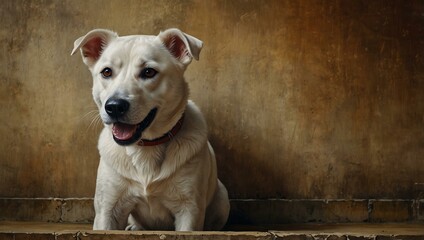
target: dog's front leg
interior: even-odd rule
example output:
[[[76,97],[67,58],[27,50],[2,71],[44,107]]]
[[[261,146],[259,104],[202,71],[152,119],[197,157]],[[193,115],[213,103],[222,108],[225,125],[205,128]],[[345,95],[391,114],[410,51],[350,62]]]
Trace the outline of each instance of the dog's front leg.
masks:
[[[175,214],[175,230],[178,231],[202,231],[204,226],[205,212],[205,211],[195,206],[184,206],[176,213]]]
[[[93,230],[124,230],[127,224],[128,217],[130,213],[130,211],[134,208],[134,204],[125,197],[120,194],[115,193],[114,195],[109,192],[106,196],[102,194],[96,194],[94,202],[95,206],[95,211],[96,213],[93,226]]]
[[[115,220],[113,218],[111,213],[103,212],[98,212],[100,213],[96,213],[93,226],[93,230],[107,230],[118,229],[118,227],[119,223]]]
[[[128,197],[125,193],[125,183],[116,172],[101,161],[100,161],[97,178],[95,198],[94,200],[95,212],[96,213],[93,226],[93,230],[124,230],[126,226],[128,217],[130,212],[134,208],[134,203],[128,200]]]

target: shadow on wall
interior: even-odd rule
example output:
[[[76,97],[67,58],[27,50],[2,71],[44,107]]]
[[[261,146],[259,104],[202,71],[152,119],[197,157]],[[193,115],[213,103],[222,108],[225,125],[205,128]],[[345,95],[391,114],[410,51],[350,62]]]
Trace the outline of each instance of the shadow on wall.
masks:
[[[278,198],[285,198],[286,191],[285,187],[289,181],[283,173],[278,174],[272,166],[266,164],[259,156],[254,156],[255,152],[247,150],[249,146],[244,146],[242,149],[238,148],[228,148],[233,145],[231,144],[221,138],[211,135],[210,141],[215,151],[219,171],[218,173],[221,180],[228,188],[230,198],[235,199],[255,199]],[[286,150],[284,156],[288,156],[287,151]],[[275,144],[274,147],[279,148]],[[243,179],[243,181],[239,181],[239,179]]]

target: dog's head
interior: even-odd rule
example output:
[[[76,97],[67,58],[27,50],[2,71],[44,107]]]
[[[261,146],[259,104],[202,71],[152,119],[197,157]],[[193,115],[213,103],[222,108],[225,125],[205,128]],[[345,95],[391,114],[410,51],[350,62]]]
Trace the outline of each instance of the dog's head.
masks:
[[[84,63],[88,66],[93,78],[93,98],[98,107],[101,118],[106,126],[111,129],[114,140],[121,145],[131,145],[142,137],[149,139],[160,137],[167,132],[183,113],[187,102],[188,94],[188,88],[183,76],[186,68],[193,58],[198,60],[203,42],[177,29],[169,29],[156,36],[137,35],[120,37],[112,31],[101,29],[96,29],[89,32],[84,36],[77,39],[74,44],[73,54],[80,49]]]

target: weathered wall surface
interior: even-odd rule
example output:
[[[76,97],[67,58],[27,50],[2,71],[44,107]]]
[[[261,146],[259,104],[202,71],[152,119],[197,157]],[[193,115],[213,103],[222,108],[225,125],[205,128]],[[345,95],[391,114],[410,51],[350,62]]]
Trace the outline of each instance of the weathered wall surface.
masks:
[[[424,3],[420,1],[260,1],[253,0],[189,1],[84,1],[80,0],[58,1],[3,1],[0,8],[0,116],[0,197],[93,197],[98,156],[96,144],[101,124],[93,122],[95,106],[91,98],[91,78],[79,56],[69,56],[74,40],[94,28],[110,28],[121,34],[155,34],[169,27],[178,27],[206,42],[199,62],[193,62],[186,73],[191,87],[191,98],[201,107],[209,123],[211,142],[216,150],[221,180],[227,185],[232,198],[322,198],[339,199],[366,198],[412,199],[418,197],[420,183],[424,183]]]

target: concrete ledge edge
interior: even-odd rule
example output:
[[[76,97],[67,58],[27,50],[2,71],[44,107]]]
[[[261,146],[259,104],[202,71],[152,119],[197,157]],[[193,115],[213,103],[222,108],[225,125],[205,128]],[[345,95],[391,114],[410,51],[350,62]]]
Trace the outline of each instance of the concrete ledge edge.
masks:
[[[424,221],[424,199],[308,199],[231,199],[231,211],[229,221],[229,225],[255,225],[278,224],[307,223],[360,223],[367,222],[371,223],[394,222],[409,222]],[[78,198],[22,198],[0,197],[0,221],[32,221],[55,222],[91,223],[94,218],[93,198],[86,197]]]

